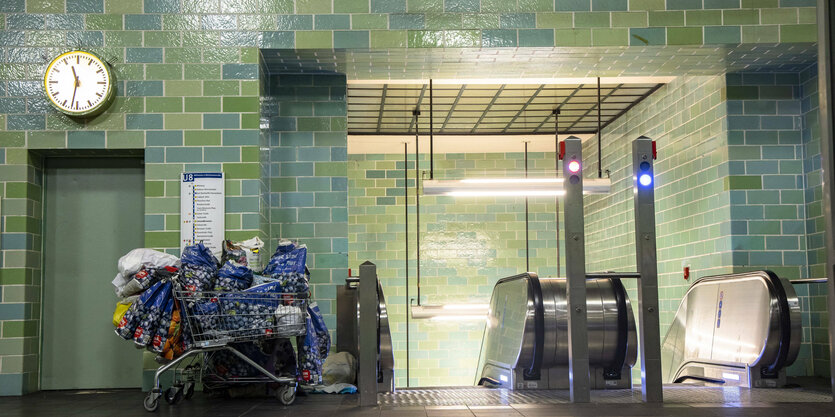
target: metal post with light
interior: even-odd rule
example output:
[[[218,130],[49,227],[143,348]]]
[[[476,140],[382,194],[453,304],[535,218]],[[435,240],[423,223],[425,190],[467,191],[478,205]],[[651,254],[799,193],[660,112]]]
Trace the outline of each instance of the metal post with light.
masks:
[[[653,165],[656,154],[654,141],[642,135],[633,142],[633,184],[635,227],[636,263],[640,275],[638,290],[640,348],[641,359],[642,399],[646,402],[663,402],[661,367],[660,328],[655,220],[654,199],[654,186],[655,182]]]
[[[584,231],[582,140],[572,135],[561,143],[559,157],[562,161],[563,185],[565,193],[564,207],[567,311],[569,312],[568,325],[569,367],[570,398],[572,402],[583,403],[590,401],[589,351],[588,346],[586,292],[585,252]]]

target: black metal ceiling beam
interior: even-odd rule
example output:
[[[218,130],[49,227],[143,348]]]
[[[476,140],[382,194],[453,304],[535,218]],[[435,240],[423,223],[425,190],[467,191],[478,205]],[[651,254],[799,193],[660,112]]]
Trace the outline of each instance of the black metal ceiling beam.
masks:
[[[475,131],[489,112],[491,108],[495,102],[501,94],[504,89],[506,85],[502,84],[496,92],[496,93],[488,104],[486,108],[482,113],[479,119],[475,124],[470,133],[475,133]],[[463,110],[458,110],[461,111]]]
[[[415,109],[420,109],[424,95],[427,89],[427,85],[425,84],[424,84],[420,92],[417,103],[415,107]],[[412,132],[415,125],[415,119],[413,116],[409,125],[408,132]]]
[[[595,102],[593,106],[589,108],[585,114],[583,115],[570,126],[568,127],[570,131],[577,123],[585,118],[593,111],[597,109],[598,103]],[[600,105],[602,109],[602,102],[609,97],[624,84],[620,84],[620,85],[614,88],[605,96],[600,100]]]
[[[620,112],[611,118],[602,126],[601,130],[605,128],[612,123],[649,96],[656,91],[661,88],[664,84],[657,84],[645,94],[638,99],[632,102],[625,108]]]
[[[574,88],[572,92],[556,107],[563,111],[563,106],[568,105],[571,98],[573,98],[577,93],[579,91],[584,88],[584,84],[580,84],[578,87]],[[541,128],[547,123],[553,113],[549,110],[548,114],[538,126],[534,129],[533,133],[539,133]],[[549,132],[551,133],[558,134],[555,132]],[[558,130],[558,126],[554,128]]]
[[[455,107],[458,103],[464,92],[467,86],[464,83],[458,91],[458,93],[452,104],[450,109],[439,131],[439,132],[443,132],[443,131],[451,116],[454,111],[455,113]],[[434,115],[430,114],[430,118]]]
[[[526,109],[529,104],[533,101],[540,92],[544,89],[545,85],[541,84],[537,89],[528,99],[523,105],[521,109],[517,113],[510,121],[507,126],[501,133],[505,133],[507,130],[515,121]]]

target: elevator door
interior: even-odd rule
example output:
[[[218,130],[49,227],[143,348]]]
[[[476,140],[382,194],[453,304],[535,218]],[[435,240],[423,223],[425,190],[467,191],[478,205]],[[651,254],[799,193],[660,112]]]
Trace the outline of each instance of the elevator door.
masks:
[[[112,317],[117,299],[111,281],[117,272],[116,265],[118,259],[131,249],[143,246],[144,226],[144,171],[141,158],[47,158],[45,166],[43,330],[42,390],[140,387],[142,378],[142,353],[113,333]]]

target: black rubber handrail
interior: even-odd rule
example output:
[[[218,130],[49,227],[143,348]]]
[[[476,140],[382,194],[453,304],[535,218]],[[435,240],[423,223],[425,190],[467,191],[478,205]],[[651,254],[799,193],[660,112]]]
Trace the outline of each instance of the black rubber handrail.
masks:
[[[701,376],[692,376],[688,375],[686,376],[682,376],[676,379],[673,383],[680,383],[685,380],[690,379],[706,382],[719,384],[723,384],[727,381],[720,379],[712,378]]]
[[[761,367],[761,376],[768,378],[777,378],[779,374],[779,370],[784,367],[788,359],[788,353],[790,349],[791,339],[791,325],[790,310],[788,304],[788,299],[784,288],[782,282],[776,274],[768,270],[760,271],[768,277],[766,281],[771,288],[772,292],[777,296],[779,313],[780,315],[781,334],[777,357],[773,363],[765,367]]]
[[[534,305],[534,328],[535,332],[534,339],[534,350],[532,359],[530,365],[523,372],[523,378],[526,380],[536,380],[541,378],[541,367],[543,359],[544,345],[544,309],[543,298],[540,281],[537,274],[532,272],[525,273],[503,278],[496,283],[496,287],[500,284],[521,279],[527,279],[529,296],[529,301],[532,301]]]
[[[604,379],[616,380],[621,378],[621,372],[625,363],[628,352],[628,315],[626,299],[626,291],[620,279],[612,277],[611,281],[616,302],[618,314],[617,320],[618,336],[616,351],[615,355],[609,365],[604,370]]]

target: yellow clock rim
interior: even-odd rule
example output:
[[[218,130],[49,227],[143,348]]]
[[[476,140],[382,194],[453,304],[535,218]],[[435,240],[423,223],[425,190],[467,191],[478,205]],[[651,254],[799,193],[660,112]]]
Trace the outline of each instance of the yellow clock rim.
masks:
[[[100,58],[94,54],[85,51],[77,50],[73,50],[61,54],[53,59],[46,68],[43,78],[43,86],[45,94],[54,107],[63,113],[74,116],[82,116],[92,114],[101,109],[101,106],[105,104],[112,93],[113,87],[113,77],[108,65]],[[89,110],[77,112],[63,110],[48,92],[48,87],[47,78],[52,67],[64,57],[73,54],[78,54],[85,55],[101,63],[103,68],[107,73],[109,82],[108,86],[108,90],[103,101],[95,108]]]

